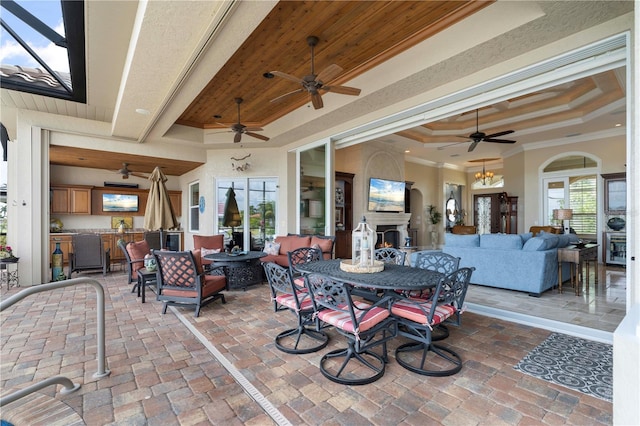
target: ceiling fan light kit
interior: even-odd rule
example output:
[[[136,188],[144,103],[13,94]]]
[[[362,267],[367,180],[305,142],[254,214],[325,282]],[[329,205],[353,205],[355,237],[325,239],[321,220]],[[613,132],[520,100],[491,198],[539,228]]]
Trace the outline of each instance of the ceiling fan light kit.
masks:
[[[326,85],[326,83],[336,78],[343,70],[339,65],[332,64],[323,69],[320,73],[315,74],[315,47],[319,41],[318,37],[310,35],[307,39],[307,43],[311,51],[311,73],[301,78],[279,71],[273,71],[264,74],[276,76],[301,84],[301,88],[284,94],[270,101],[274,102],[282,100],[296,94],[307,92],[310,94],[311,101],[314,109],[320,109],[324,107],[321,91],[355,96],[359,96],[361,89],[345,86],[336,86]]]

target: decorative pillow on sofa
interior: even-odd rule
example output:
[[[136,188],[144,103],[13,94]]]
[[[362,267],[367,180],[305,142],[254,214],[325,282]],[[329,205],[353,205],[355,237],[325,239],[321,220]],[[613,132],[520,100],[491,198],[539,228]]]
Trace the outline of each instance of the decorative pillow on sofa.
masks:
[[[325,255],[330,258],[333,247],[333,240],[329,238],[321,238],[316,236],[312,236],[310,242],[312,247],[317,246],[323,254],[323,258]]]
[[[557,235],[547,233],[545,238],[544,234],[538,234],[538,236],[530,238],[524,245],[523,251],[542,251],[558,247],[558,241],[559,239]]]
[[[278,255],[280,250],[281,245],[279,243],[267,241],[265,244],[263,251],[268,255]]]
[[[445,246],[452,247],[480,247],[480,234],[475,234],[469,235],[457,234],[445,233]]]
[[[563,234],[553,234],[542,231],[538,234],[538,237],[543,239],[546,240],[546,244],[547,248],[545,249],[549,249],[558,247],[559,240],[559,236]]]
[[[529,239],[533,237],[533,233],[532,232],[528,232],[526,233],[520,234],[523,244],[527,242]]]
[[[513,249],[518,250],[522,249],[523,245],[522,239],[520,235],[514,234],[484,234],[480,236],[480,248],[497,249]]]
[[[286,236],[277,236],[274,241],[280,244],[280,252],[285,254],[298,248],[311,246],[311,236],[305,236],[290,235]]]

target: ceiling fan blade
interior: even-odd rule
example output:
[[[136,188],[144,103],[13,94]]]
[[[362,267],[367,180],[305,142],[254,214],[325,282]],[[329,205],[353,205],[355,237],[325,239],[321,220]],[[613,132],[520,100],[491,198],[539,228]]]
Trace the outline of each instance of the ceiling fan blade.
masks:
[[[248,132],[262,131],[263,129],[264,128],[256,127],[249,127],[245,126],[245,133]]]
[[[134,172],[130,172],[129,175],[131,176],[140,177],[138,178],[148,179],[148,176],[143,174]]]
[[[343,70],[341,67],[335,64],[331,64],[325,68],[316,76],[315,81],[319,81],[323,83],[329,82],[339,75]]]
[[[468,152],[472,152],[478,144],[481,141],[474,141],[470,146],[468,150]]]
[[[244,134],[264,141],[268,141],[269,139],[268,137],[255,133],[248,131]]]
[[[271,100],[270,102],[275,102],[283,100],[285,98],[289,97],[289,96],[305,92],[305,89],[303,88],[290,92],[286,93]]]
[[[234,136],[234,143],[237,143],[241,141],[241,139],[242,133],[238,132],[236,132]]]
[[[294,82],[302,84],[303,80],[295,76],[285,73],[278,71],[272,71],[271,74]]]
[[[347,95],[359,96],[360,92],[361,94],[361,89],[345,86],[323,86],[322,89],[328,91],[335,93]]]
[[[490,138],[486,138],[482,140],[485,142],[502,143],[510,143],[508,144],[516,143],[516,141],[512,140],[496,139]]]
[[[490,138],[494,138],[499,136],[503,136],[509,134],[514,133],[514,130],[506,130],[508,131],[504,131],[488,135],[487,135],[483,138],[486,140]]]
[[[320,93],[316,92],[316,93],[311,94],[311,100],[314,107],[314,109],[319,109],[323,108],[323,101],[321,97]]]

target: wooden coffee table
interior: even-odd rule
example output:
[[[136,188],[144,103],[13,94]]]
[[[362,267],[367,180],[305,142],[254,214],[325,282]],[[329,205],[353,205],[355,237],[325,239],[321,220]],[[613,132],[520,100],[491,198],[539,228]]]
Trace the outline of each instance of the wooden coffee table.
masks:
[[[598,284],[598,244],[587,244],[583,246],[577,246],[573,245],[562,248],[558,248],[558,284],[559,292],[562,293],[562,262],[568,262],[572,263],[571,268],[571,281],[574,287],[576,296],[580,296],[580,291],[583,281],[582,267],[586,263],[587,273],[586,292],[588,295],[589,262],[595,262],[595,284]],[[574,274],[574,269],[576,270]]]
[[[263,277],[263,269],[260,260],[266,253],[259,251],[250,251],[239,254],[217,253],[205,255],[204,258],[214,262],[214,266],[224,266],[228,290],[241,289],[245,290],[249,286],[262,283]]]

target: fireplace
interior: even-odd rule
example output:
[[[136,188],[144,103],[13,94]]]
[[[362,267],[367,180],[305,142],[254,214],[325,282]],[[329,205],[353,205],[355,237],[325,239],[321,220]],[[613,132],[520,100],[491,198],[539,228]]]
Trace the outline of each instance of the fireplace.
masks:
[[[388,247],[399,248],[400,244],[400,232],[395,225],[378,225],[376,228],[377,240],[375,248],[379,248]]]
[[[408,213],[389,213],[369,212],[366,216],[366,220],[370,227],[375,230],[378,236],[376,247],[378,247],[386,241],[392,243],[394,247],[398,248],[403,245],[405,240],[408,236],[407,227],[412,214]]]

